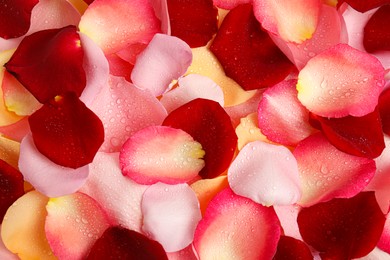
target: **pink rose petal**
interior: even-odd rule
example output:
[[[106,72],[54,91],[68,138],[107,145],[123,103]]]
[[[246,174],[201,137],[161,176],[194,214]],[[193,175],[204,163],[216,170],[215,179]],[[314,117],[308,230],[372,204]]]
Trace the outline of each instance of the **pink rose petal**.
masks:
[[[93,162],[89,166],[90,174],[84,186],[79,191],[88,195],[97,201],[110,218],[111,222],[116,225],[120,225],[126,228],[139,232],[141,231],[142,222],[141,203],[142,195],[148,186],[137,184],[130,179],[122,175],[119,165],[119,153],[102,153],[100,152],[96,154]]]
[[[234,194],[230,188],[226,188],[217,195],[210,203],[207,209],[204,217],[199,223],[195,232],[194,247],[198,255],[199,259],[271,259],[276,251],[277,245],[281,232],[279,221],[272,207],[265,207],[252,201],[252,200]]]
[[[298,164],[300,178],[302,189],[302,197],[298,204],[305,206],[313,205],[318,202],[327,201],[333,198],[349,198],[355,195],[364,189],[373,177],[376,169],[374,160],[347,154],[340,151],[330,144],[322,134],[318,133],[307,138],[300,143],[296,148],[293,153],[297,160]]]
[[[309,136],[314,130],[309,123],[309,112],[299,101],[297,97],[297,92],[295,88],[297,80],[289,80],[287,81],[283,81],[265,91],[261,100],[260,101],[258,111],[258,123],[262,133],[270,140],[280,144],[294,146],[300,141]]]
[[[289,205],[298,201],[301,196],[298,174],[298,166],[293,154],[285,147],[271,144],[260,141],[256,141],[250,143],[243,147],[228,169],[228,179],[231,189],[237,194],[251,199],[256,202],[266,206],[273,205]]]
[[[93,112],[99,116],[103,123],[105,134],[105,139],[100,151],[107,152],[118,152],[125,141],[133,134],[139,130],[152,125],[160,125],[166,116],[167,112],[160,102],[147,90],[141,90],[121,77],[109,76],[108,86],[104,88],[96,98],[90,107]]]
[[[221,9],[230,10],[238,6],[239,5],[243,4],[250,3],[253,1],[251,0],[213,0],[214,5]]]
[[[179,87],[175,88],[170,91],[165,93],[159,101],[163,104],[167,111],[169,113],[184,104],[194,99],[199,98],[207,99],[215,101],[219,103],[223,108],[224,104],[224,97],[222,89],[212,80],[208,77],[197,74],[190,74],[184,77],[183,77],[178,80]]]
[[[152,0],[151,3],[154,9],[155,13],[155,14],[157,17],[161,22],[161,32],[165,34],[170,35],[171,33],[171,28],[169,18],[168,8],[167,4],[167,0]]]
[[[385,225],[381,236],[377,246],[384,251],[390,254],[390,214],[388,213],[387,212],[386,218]]]
[[[297,222],[297,218],[298,214],[301,209],[302,208],[298,205],[293,205],[281,206],[276,205],[274,208],[280,222],[283,229],[283,234],[287,236],[293,237],[297,239],[302,240],[302,239]]]
[[[148,185],[160,182],[174,184],[187,182],[195,178],[206,163],[202,159],[205,153],[200,143],[195,141],[192,136],[182,130],[165,126],[150,126],[137,132],[128,139],[121,148],[120,155],[120,165],[123,175],[127,176],[138,183]]]
[[[153,239],[161,243],[164,248],[167,252],[174,252],[182,249],[188,246],[193,240],[195,229],[201,217],[198,200],[193,190],[186,184],[169,185],[161,183],[158,183],[151,186],[145,191],[142,202],[143,224],[143,231]]]
[[[24,137],[21,143],[20,149],[19,168],[25,179],[34,186],[34,188],[49,197],[57,197],[72,193],[78,190],[85,182],[88,176],[88,165],[75,169],[63,167],[54,163],[39,152],[34,144],[31,134],[29,134],[25,137]]]
[[[265,0],[254,0],[253,3],[255,16],[265,29],[274,34],[281,36],[285,41],[299,43],[311,38],[316,29],[321,5],[321,0],[305,0],[293,1],[285,0],[281,1]]]
[[[8,137],[12,139],[20,142],[30,131],[28,120],[28,117],[25,117],[12,124],[3,126],[0,126],[0,133],[1,133]]]
[[[45,223],[45,230],[48,241],[55,255],[60,259],[82,259],[89,251],[95,242],[110,225],[106,214],[97,202],[85,194],[79,193],[73,193],[73,194],[57,198],[50,199],[46,207],[47,211],[47,215]]]
[[[379,61],[374,57],[366,53],[357,50],[345,44],[338,44],[311,59],[304,68],[300,71],[297,85],[298,93],[298,98],[305,107],[315,114],[325,117],[341,117],[349,115],[356,116],[363,116],[373,111],[378,103],[378,97],[384,86],[384,69]]]
[[[165,92],[172,80],[177,79],[185,73],[190,65],[192,60],[192,53],[190,48],[187,43],[176,37],[160,34],[156,34],[143,52],[138,57],[132,72],[131,77],[132,82],[137,86],[143,89],[149,89],[155,96],[159,96]]]

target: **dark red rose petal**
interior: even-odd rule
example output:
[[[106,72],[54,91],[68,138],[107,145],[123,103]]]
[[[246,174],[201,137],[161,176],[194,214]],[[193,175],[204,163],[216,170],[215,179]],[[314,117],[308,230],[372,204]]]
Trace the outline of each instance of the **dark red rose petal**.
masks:
[[[377,108],[375,111],[362,117],[356,117],[350,116],[339,118],[327,118],[318,116],[314,114],[310,114],[310,122],[312,126],[322,130],[322,131],[329,141],[333,145],[340,150],[346,153],[354,155],[373,159],[379,156],[385,147],[384,138],[380,116]]]
[[[277,251],[274,257],[273,256],[273,260],[284,260],[288,259],[311,260],[313,259],[313,256],[308,246],[303,242],[294,238],[287,236],[281,236],[279,241],[278,244]]]
[[[220,104],[214,101],[198,98],[187,103],[173,111],[167,116],[163,123],[163,125],[181,129],[190,134],[195,139],[193,140],[200,142],[205,153],[204,159],[205,163],[205,167],[200,171],[199,175],[203,178],[213,178],[219,175],[227,169],[233,157],[237,144],[237,137],[231,123],[230,118]]]
[[[390,88],[384,90],[379,97],[378,106],[379,111],[382,123],[382,126],[383,132],[387,134],[388,135],[390,135]]]
[[[151,240],[145,236],[137,232],[117,226],[114,226],[107,229],[99,239],[95,242],[86,259],[89,260],[112,259],[135,259],[163,260],[168,258],[162,246],[158,242]]]
[[[370,10],[381,6],[390,3],[390,0],[339,0],[337,4],[337,6],[339,6],[344,2],[348,3],[351,7],[360,12],[363,13]]]
[[[322,259],[352,259],[362,257],[366,255],[374,249],[381,235],[385,221],[385,217],[380,208],[376,200],[374,192],[362,192],[354,197],[347,199],[334,199],[324,203],[320,203],[310,207],[301,209],[297,219],[300,232],[304,241],[320,252]]]
[[[81,102],[73,92],[68,92],[63,95],[59,96],[47,103],[40,109],[29,117],[30,126],[34,142],[38,150],[44,155],[57,164],[67,167],[74,168],[78,168],[91,162],[104,140],[104,129],[102,123],[98,117]]]
[[[6,212],[11,205],[20,197],[24,194],[24,182],[22,174],[20,172],[4,161],[0,159],[0,223],[1,223]]]
[[[27,33],[30,27],[31,19],[31,14],[33,7],[40,1],[36,0],[0,0],[0,37],[5,39],[16,38],[22,36]]]
[[[74,91],[79,97],[86,85],[86,78],[83,66],[83,61],[84,53],[80,42],[80,38],[75,26],[68,26],[60,29],[54,29],[39,31],[24,38],[15,52],[9,61],[5,66],[8,71],[13,75],[34,95],[36,99],[42,103],[46,102],[58,95],[67,91]]]
[[[244,90],[252,90],[271,86],[283,80],[292,70],[294,66],[273,42],[267,33],[261,27],[254,15],[251,4],[245,4],[237,7],[230,11],[224,20],[210,48],[221,64],[225,71],[226,75],[234,79]]]
[[[167,2],[172,36],[176,36],[184,41],[192,48],[200,47],[206,45],[218,29],[218,11],[213,5],[213,0],[168,0]]]
[[[384,5],[377,10],[372,16],[369,20],[364,28],[363,44],[366,51],[371,53],[378,51],[390,51],[390,5]]]

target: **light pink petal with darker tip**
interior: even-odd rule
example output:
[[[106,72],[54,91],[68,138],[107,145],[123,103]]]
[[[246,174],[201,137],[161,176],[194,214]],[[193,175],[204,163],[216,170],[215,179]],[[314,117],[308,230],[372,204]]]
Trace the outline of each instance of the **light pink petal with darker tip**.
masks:
[[[162,183],[156,183],[148,188],[144,193],[141,206],[143,215],[143,230],[150,238],[159,242],[167,252],[174,252],[185,248],[192,243],[196,226],[201,218],[201,214],[198,200],[193,190],[186,184],[169,185]]]
[[[320,10],[318,26],[312,37],[300,44],[293,43],[285,41],[281,38],[272,34],[270,35],[276,44],[284,53],[296,66],[298,69],[302,69],[309,60],[323,51],[339,43],[347,43],[346,35],[341,33],[344,23],[340,14],[335,8],[327,5],[322,5]]]
[[[142,221],[141,204],[142,195],[148,186],[138,184],[126,177],[122,175],[119,165],[119,153],[106,153],[98,152],[95,157],[93,162],[89,166],[90,174],[84,186],[79,191],[88,195],[98,202],[109,217],[113,225],[120,225],[128,229],[141,232]]]
[[[171,260],[184,260],[182,259],[189,260],[198,260],[198,259],[195,254],[192,244],[190,244],[190,245],[183,249],[179,251],[175,252],[167,253],[168,259]]]
[[[96,241],[110,225],[106,214],[97,202],[90,197],[82,193],[73,193],[73,194],[57,198],[51,198],[46,206],[47,214],[45,225],[46,236],[51,248],[56,256],[60,259],[81,259],[85,258],[91,248]]]
[[[321,2],[320,0],[302,0],[294,1],[284,0],[280,1],[266,0],[253,0],[254,13],[258,21],[261,23],[262,27],[271,33],[278,35],[283,39],[288,42],[302,43],[304,41],[311,38],[316,29],[319,17]]]
[[[354,196],[365,188],[373,177],[376,169],[375,161],[371,159],[350,155],[340,151],[330,144],[322,134],[318,133],[307,138],[298,144],[293,153],[298,163],[299,173],[302,190],[302,197],[298,204],[305,206],[310,206],[318,202],[324,202],[334,198],[349,198]]]
[[[100,149],[103,152],[118,152],[125,141],[136,132],[148,126],[155,125],[161,125],[167,114],[166,110],[158,100],[154,97],[150,91],[146,90],[141,90],[121,77],[110,76],[108,82],[108,86],[105,87],[96,98],[90,108],[102,120],[105,133],[105,140]]]
[[[161,32],[164,34],[170,35],[171,33],[171,29],[169,17],[167,2],[167,0],[152,0],[151,3],[154,9],[155,13],[155,14],[157,17],[161,22]]]
[[[283,229],[283,234],[297,239],[302,240],[302,239],[297,222],[297,218],[298,214],[301,209],[300,205],[296,205],[277,206],[279,205],[274,206],[274,209],[277,215]]]
[[[199,259],[271,259],[275,253],[277,248],[277,244],[281,233],[281,229],[279,221],[273,207],[266,207],[254,202],[247,198],[234,194],[230,188],[226,188],[216,195],[209,205],[203,218],[199,223],[196,230],[194,240],[194,247],[198,255]]]
[[[237,194],[249,198],[258,203],[266,206],[275,205],[290,205],[297,202],[301,196],[298,174],[298,166],[293,154],[285,147],[267,143],[260,141],[256,141],[250,143],[243,147],[228,169],[228,179],[231,189]]]
[[[213,0],[213,3],[216,7],[227,10],[230,10],[242,4],[250,3],[254,0]]]
[[[177,37],[160,34],[156,34],[143,52],[138,57],[132,72],[131,77],[132,82],[137,86],[143,89],[148,89],[156,96],[163,94],[167,89],[172,81],[179,78],[181,76],[186,72],[192,61],[192,53],[190,48],[187,43]]]
[[[84,51],[84,55],[83,66],[85,72],[86,78],[86,86],[81,95],[80,100],[85,103],[89,107],[93,101],[98,95],[107,85],[109,74],[109,65],[107,59],[101,49],[87,36],[85,34],[79,33],[80,37],[81,45]]]
[[[179,79],[178,82],[179,87],[173,89],[163,95],[160,101],[163,104],[167,111],[169,113],[184,104],[194,99],[199,98],[207,99],[215,101],[219,103],[223,108],[224,104],[224,95],[222,90],[214,81],[207,77],[197,74],[190,74],[186,76]]]
[[[119,159],[120,166],[123,174],[138,183],[148,185],[160,182],[171,184],[184,183],[194,179],[205,164],[203,157],[205,153],[200,143],[194,140],[192,136],[182,130],[165,126],[150,126],[137,132],[128,139],[121,148]]]
[[[40,153],[37,149],[30,133],[23,138],[20,146],[19,169],[23,175],[25,180],[32,184],[34,188],[49,197],[56,197],[66,195],[75,192],[84,184],[88,176],[89,171],[87,165],[76,169],[69,168],[58,165],[54,163],[49,159]]]
[[[384,77],[385,73],[384,69],[379,60],[369,54],[353,48],[345,44],[338,44],[311,59],[299,73],[297,86],[298,94],[298,98],[305,107],[315,114],[325,117],[343,117],[348,115],[357,116],[363,116],[373,111],[378,103],[378,98],[384,86],[385,82]]]
[[[299,101],[297,97],[296,80],[289,80],[287,81],[283,81],[265,91],[261,100],[260,101],[258,111],[258,124],[261,131],[269,140],[284,145],[295,146],[300,141],[309,136],[314,130],[309,123],[309,112]]]
[[[142,0],[94,0],[89,6],[83,15],[80,22],[79,27],[81,32],[87,35],[101,47],[105,54],[110,54],[115,53],[128,46],[137,43],[148,43],[156,33],[160,32],[160,22],[156,16],[153,8],[150,2]]]

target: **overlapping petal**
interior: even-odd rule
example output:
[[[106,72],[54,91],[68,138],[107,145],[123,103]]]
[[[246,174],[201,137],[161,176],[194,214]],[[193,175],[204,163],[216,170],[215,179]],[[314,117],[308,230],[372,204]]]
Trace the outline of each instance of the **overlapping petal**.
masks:
[[[390,2],[389,0],[373,0],[369,1],[359,0],[342,0],[344,1],[340,1],[340,3],[346,2],[356,10],[363,13],[380,6],[382,5],[389,4]]]
[[[0,133],[0,159],[4,161],[15,168],[16,170],[18,167],[18,162],[20,149],[20,143],[4,136]]]
[[[278,260],[290,259],[311,260],[313,259],[313,256],[308,246],[303,242],[294,238],[286,236],[281,236],[279,241],[278,244],[277,251],[273,258],[273,259]]]
[[[250,113],[244,118],[240,118],[240,123],[236,128],[235,132],[236,132],[238,138],[238,142],[237,146],[238,150],[240,150],[247,144],[254,141],[260,141],[269,142],[269,141],[266,136],[262,134],[262,133],[258,127],[258,114],[256,113]]]
[[[252,0],[213,0],[214,5],[218,7],[223,9],[230,10],[242,4],[252,3]]]
[[[388,1],[389,5],[383,5],[377,10],[375,12],[368,21],[364,28],[363,44],[366,51],[372,53],[378,51],[390,51],[390,33],[388,29],[390,26],[390,22],[388,18],[390,15],[390,1]]]

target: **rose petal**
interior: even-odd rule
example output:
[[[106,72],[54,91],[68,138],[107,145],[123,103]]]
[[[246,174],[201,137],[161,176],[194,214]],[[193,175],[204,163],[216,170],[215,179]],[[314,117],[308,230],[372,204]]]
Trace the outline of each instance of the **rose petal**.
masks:
[[[257,113],[249,113],[245,118],[241,118],[240,120],[240,124],[237,126],[235,131],[238,137],[238,143],[237,147],[239,151],[240,150],[247,144],[254,141],[258,141],[269,142],[269,141],[266,136],[263,135],[258,127],[258,121],[257,119],[258,117]]]
[[[94,244],[87,256],[86,259],[109,259],[113,257],[123,259],[162,259],[160,260],[168,259],[163,247],[157,242],[149,239],[140,233],[118,226],[114,226],[108,228],[98,240]]]
[[[168,259],[171,260],[183,260],[181,259],[190,260],[198,260],[198,259],[194,252],[192,244],[187,247],[179,251],[175,252],[167,253]]]
[[[82,17],[79,25],[80,31],[88,36],[101,47],[105,54],[112,54],[134,43],[147,43],[152,39],[153,35],[160,31],[160,23],[154,13],[153,7],[149,1],[139,0],[95,0],[89,6]]]
[[[189,102],[170,113],[164,120],[163,125],[181,129],[188,133],[197,141],[201,144],[205,154],[204,158],[205,166],[199,174],[203,178],[213,178],[217,176],[227,169],[233,157],[237,142],[237,137],[231,124],[229,117],[221,106],[217,102],[199,98]]]
[[[301,210],[298,216],[298,224],[304,241],[319,251],[322,259],[351,259],[364,256],[374,249],[380,237],[385,222],[385,218],[377,203],[373,192],[364,192],[348,199],[334,199],[330,201],[312,206]]]
[[[377,245],[379,248],[388,253],[390,253],[390,216],[387,212],[384,228],[379,241]]]
[[[309,112],[299,101],[297,97],[297,92],[295,88],[297,80],[290,80],[286,81],[283,81],[265,91],[258,107],[258,122],[261,132],[270,140],[280,144],[294,146],[300,141],[309,136],[313,132],[313,128],[309,125]]]
[[[73,193],[73,194],[57,198],[51,198],[46,207],[47,211],[47,215],[45,223],[45,230],[48,241],[55,255],[61,259],[79,259],[84,258],[96,241],[110,225],[106,214],[97,202],[85,194],[79,193]]]
[[[218,7],[223,9],[230,10],[242,4],[252,3],[252,0],[213,0],[214,5]]]
[[[161,32],[164,34],[171,35],[171,27],[169,19],[169,15],[168,8],[167,0],[155,0],[151,1],[151,3],[153,6],[155,13],[155,14],[157,17],[161,22]]]
[[[221,63],[225,71],[226,75],[235,80],[245,90],[252,90],[272,86],[285,78],[293,68],[292,64],[273,42],[266,32],[262,30],[253,13],[252,5],[246,4],[237,7],[228,13],[210,47],[211,50]]]
[[[382,5],[389,4],[390,2],[389,0],[372,0],[368,1],[360,0],[344,0],[340,3],[344,2],[348,3],[351,6],[356,10],[363,13],[370,10],[380,6]]]
[[[388,88],[382,92],[379,97],[378,106],[379,111],[381,119],[383,132],[389,135],[390,135],[390,88]]]
[[[79,191],[88,195],[97,201],[110,218],[111,223],[139,232],[141,231],[142,222],[141,203],[142,195],[148,186],[135,183],[130,179],[122,175],[119,165],[119,153],[102,153],[97,153],[93,162],[89,167],[90,171],[90,174],[84,186]]]
[[[368,21],[364,28],[364,34],[363,43],[364,47],[368,52],[385,51],[390,51],[390,33],[388,29],[390,26],[390,21],[388,18],[390,14],[390,5],[383,5],[377,10],[375,12]],[[390,3],[390,1],[387,2]]]
[[[152,126],[143,129],[131,136],[123,145],[120,152],[120,165],[123,175],[127,176],[138,183],[148,185],[160,182],[171,184],[183,183],[191,180],[197,176],[199,172],[204,166],[204,162],[202,158],[205,154],[200,143],[194,141],[191,135],[180,129],[163,126]]]
[[[4,218],[1,228],[1,233],[2,239],[6,247],[12,252],[18,255],[22,259],[57,259],[53,254],[45,235],[44,224],[45,226],[45,218],[47,213],[45,207],[48,201],[48,198],[36,191],[31,191],[18,199],[8,210]]]
[[[0,134],[0,159],[4,161],[12,166],[16,169],[18,168],[18,164],[20,149],[20,143],[11,139],[7,138],[7,137]]]
[[[298,144],[293,153],[298,163],[299,172],[302,190],[302,197],[298,204],[305,206],[312,205],[320,201],[326,201],[336,197],[341,198],[348,198],[354,196],[365,188],[374,175],[376,167],[375,162],[371,159],[350,155],[340,151],[328,142],[321,133],[310,136]]]
[[[156,96],[163,94],[168,87],[172,80],[176,79],[183,75],[187,70],[192,60],[192,55],[190,47],[183,41],[176,37],[160,34],[156,34],[143,52],[138,57],[132,72],[131,77],[132,82],[137,86],[144,89],[149,89]]]
[[[321,5],[321,1],[317,0],[301,0],[292,2],[287,0],[282,1],[262,0],[254,0],[253,3],[254,12],[257,19],[267,31],[280,36],[286,41],[290,42],[301,43],[306,40],[311,38],[316,29]]]
[[[171,185],[160,183],[156,183],[148,188],[144,193],[141,206],[143,215],[143,231],[153,239],[157,240],[164,248],[168,252],[172,252],[180,250],[188,246],[193,240],[195,229],[201,217],[198,200],[192,189],[186,184]]]
[[[136,132],[148,126],[155,125],[160,125],[166,116],[167,112],[160,102],[154,97],[150,91],[146,90],[141,90],[125,80],[126,79],[120,77],[110,76],[108,82],[109,86],[105,87],[96,98],[90,107],[93,112],[97,114],[103,123],[105,135],[105,139],[99,151],[108,152],[118,152],[125,141]]]
[[[88,165],[77,169],[68,168],[60,166],[54,163],[38,151],[34,144],[31,134],[29,134],[21,141],[20,151],[19,168],[25,179],[27,181],[33,185],[35,189],[50,197],[54,197],[61,196],[75,192],[84,184],[88,176]]]
[[[356,116],[363,116],[373,111],[377,105],[378,97],[384,86],[384,69],[378,60],[374,57],[366,53],[361,52],[345,44],[338,44],[311,59],[304,68],[300,71],[297,85],[298,97],[302,104],[312,112],[323,117],[341,117],[349,115]]]
[[[297,222],[297,217],[302,207],[298,205],[294,204],[294,205],[281,206],[275,205],[274,208],[282,227],[284,235],[292,237],[299,240],[303,240],[302,239]]]
[[[279,241],[278,244],[277,251],[273,258],[273,259],[278,260],[290,259],[311,260],[313,259],[313,256],[308,246],[303,242],[294,238],[286,236],[281,236]]]
[[[20,258],[15,254],[8,250],[5,246],[0,236],[0,259],[13,260],[19,260]],[[1,229],[1,225],[0,227]]]
[[[298,174],[298,167],[297,162],[291,152],[285,146],[279,146],[259,141],[255,141],[244,146],[232,163],[228,170],[228,179],[231,189],[237,194],[251,199],[256,202],[266,206],[273,205],[289,205],[297,202],[301,196]]]
[[[4,134],[7,137],[19,142],[24,138],[26,134],[30,132],[29,124],[28,121],[28,117],[25,117],[10,125],[2,126],[0,126],[0,133]],[[3,115],[1,111],[0,113]],[[1,92],[0,95],[1,97]]]
[[[234,258],[241,259],[271,259],[276,251],[277,245],[281,232],[280,225],[274,210],[272,207],[265,207],[256,203],[251,200],[234,194],[231,189],[227,188],[220,192],[210,203],[207,209],[204,217],[199,223],[196,230],[194,241],[194,247],[200,259],[230,259]]]
[[[109,69],[110,75],[120,77],[124,77],[127,81],[131,82],[130,76],[133,69],[134,65],[123,59],[116,54],[111,54],[106,56],[107,59],[109,63]]]

